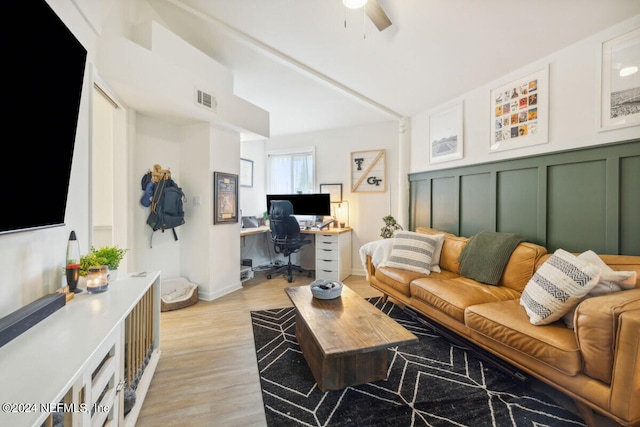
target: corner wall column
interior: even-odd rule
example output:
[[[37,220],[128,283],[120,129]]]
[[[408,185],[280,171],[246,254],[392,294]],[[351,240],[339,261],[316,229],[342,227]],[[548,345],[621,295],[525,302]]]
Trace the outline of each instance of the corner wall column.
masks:
[[[398,158],[398,183],[397,212],[396,217],[398,223],[407,230],[409,223],[408,219],[409,215],[409,184],[408,177],[410,158],[411,136],[410,128],[411,122],[409,117],[402,117],[399,122]]]

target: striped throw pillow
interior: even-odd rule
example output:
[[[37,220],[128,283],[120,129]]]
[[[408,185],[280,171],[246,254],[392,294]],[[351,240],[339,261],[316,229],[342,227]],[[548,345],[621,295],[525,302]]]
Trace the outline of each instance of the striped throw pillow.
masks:
[[[543,263],[526,285],[520,299],[520,303],[525,309],[532,325],[542,325],[551,323],[559,319],[573,308],[598,282],[601,272],[599,267],[581,259],[562,249],[557,249],[552,256]]]
[[[400,268],[425,274],[429,274],[432,260],[437,247],[438,239],[432,236],[415,232],[398,230],[394,234],[394,241],[389,258],[384,265],[390,267]]]

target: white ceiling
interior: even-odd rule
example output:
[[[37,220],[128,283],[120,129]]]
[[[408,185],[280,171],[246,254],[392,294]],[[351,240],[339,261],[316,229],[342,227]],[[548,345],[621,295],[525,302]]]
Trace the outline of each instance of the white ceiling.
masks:
[[[640,14],[640,0],[378,0],[393,24],[380,33],[361,11],[346,10],[340,0],[149,0],[160,23],[234,72],[235,94],[270,112],[271,136],[347,127],[392,120],[428,110],[633,16]]]

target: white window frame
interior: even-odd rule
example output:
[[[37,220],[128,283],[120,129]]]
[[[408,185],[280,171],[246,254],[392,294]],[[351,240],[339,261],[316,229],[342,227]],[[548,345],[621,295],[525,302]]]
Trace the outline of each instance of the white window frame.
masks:
[[[302,147],[286,149],[265,151],[265,157],[266,173],[267,179],[266,186],[267,194],[273,194],[272,187],[271,171],[272,167],[271,162],[271,156],[276,155],[280,156],[293,155],[301,155],[310,154],[312,158],[313,171],[312,176],[312,184],[311,193],[315,192],[316,186],[316,175],[317,171],[316,160],[316,149],[314,145],[310,147]]]

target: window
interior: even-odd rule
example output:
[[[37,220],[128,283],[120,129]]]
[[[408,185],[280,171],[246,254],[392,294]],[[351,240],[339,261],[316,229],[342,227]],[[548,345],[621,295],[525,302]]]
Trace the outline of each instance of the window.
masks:
[[[268,183],[268,192],[272,194],[280,194],[313,193],[315,186],[315,147],[302,149],[273,152],[267,153],[267,162],[269,182]]]

